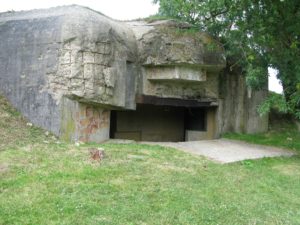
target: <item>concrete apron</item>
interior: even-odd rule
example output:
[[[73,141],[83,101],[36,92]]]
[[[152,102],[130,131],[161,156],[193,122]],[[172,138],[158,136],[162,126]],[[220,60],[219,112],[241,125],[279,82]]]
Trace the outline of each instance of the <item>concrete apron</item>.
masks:
[[[289,157],[297,154],[296,152],[284,149],[273,147],[258,145],[251,144],[243,142],[224,139],[218,139],[216,140],[193,141],[187,142],[138,142],[144,144],[157,145],[174,148],[182,151],[194,154],[203,156],[211,160],[222,164],[229,163],[251,159],[258,159],[266,157],[278,157],[282,156]]]

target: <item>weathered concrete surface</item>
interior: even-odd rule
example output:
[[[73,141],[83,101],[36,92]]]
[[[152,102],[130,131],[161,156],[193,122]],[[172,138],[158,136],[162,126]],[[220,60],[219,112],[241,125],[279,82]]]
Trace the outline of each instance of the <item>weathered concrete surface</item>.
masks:
[[[137,50],[134,34],[126,24],[120,23],[108,18],[97,12],[80,6],[67,6],[41,10],[0,13],[0,90],[24,116],[36,125],[51,131],[58,135],[62,135],[67,128],[61,128],[63,110],[62,98],[69,98],[81,102],[106,107],[116,107],[130,109],[135,109],[136,70],[134,70]],[[99,141],[103,139],[99,135]]]
[[[62,98],[62,108],[61,137],[65,140],[77,141],[86,142],[99,142],[99,140],[105,140],[109,139],[110,119],[110,110],[91,105],[87,105],[67,98]]]
[[[138,94],[169,98],[192,99],[211,98],[218,99],[218,72],[225,67],[225,60],[224,51],[220,44],[215,41],[208,35],[202,32],[193,31],[189,30],[189,25],[184,23],[180,23],[170,20],[158,21],[149,23],[144,21],[138,21],[128,22],[136,36],[137,40],[139,60],[141,67],[141,76],[138,87]]]
[[[250,159],[257,159],[267,157],[291,156],[296,154],[295,152],[279,148],[256,145],[250,144],[243,142],[224,139],[219,139],[217,140],[198,141],[186,142],[179,142],[175,143],[167,142],[141,142],[148,144],[157,144],[163,146],[171,147],[190,153],[207,157],[207,158],[220,163],[230,163]]]
[[[222,46],[205,33],[191,30],[189,25],[170,20],[151,22],[140,21],[124,22],[116,21],[88,8],[74,5],[40,10],[0,13],[0,94],[5,95],[18,110],[34,124],[69,140],[77,140],[101,142],[109,137],[110,110],[135,110],[138,96],[157,97],[161,100],[170,99],[206,103],[207,128],[205,135],[198,133],[193,138],[214,138],[227,131],[244,132],[258,132],[265,131],[267,127],[267,118],[260,118],[255,109],[265,96],[265,92],[254,92],[248,97],[244,76],[230,71],[221,72],[226,62]],[[158,135],[169,130],[171,126],[154,135]]]
[[[179,23],[171,20],[164,20],[149,23],[144,21],[138,21],[128,22],[137,37],[139,52],[139,60],[143,66],[163,66],[183,64],[184,65],[199,66],[216,70],[224,68],[225,62],[226,62],[223,48],[207,34],[202,32],[190,30],[188,24]]]
[[[28,18],[25,12],[21,15],[12,13],[6,13],[0,14],[0,90],[23,115],[30,119],[32,123],[50,130],[59,135],[60,119],[59,106],[49,91],[43,91],[46,84],[46,77],[47,71],[53,70],[57,64],[57,57],[58,51],[61,45],[61,29],[58,28],[62,21],[62,16],[58,16],[48,17],[44,16],[39,18],[38,21]]]
[[[268,115],[262,117],[258,114],[257,110],[259,105],[266,99],[268,92],[268,88],[267,86],[263,89],[259,91],[250,91],[246,85],[245,76],[241,70],[231,70],[227,68],[221,72],[219,76],[219,105],[217,115],[216,113],[217,129],[218,129],[217,134],[220,134],[228,132],[247,133],[255,133],[266,132],[268,129]]]

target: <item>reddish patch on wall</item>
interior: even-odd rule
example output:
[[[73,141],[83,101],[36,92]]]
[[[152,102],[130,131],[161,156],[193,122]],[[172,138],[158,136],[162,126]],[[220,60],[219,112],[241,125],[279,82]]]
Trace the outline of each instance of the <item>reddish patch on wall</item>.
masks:
[[[79,140],[83,142],[87,142],[90,141],[90,136],[97,133],[101,131],[101,129],[105,128],[105,129],[109,127],[110,111],[108,110],[99,109],[92,106],[83,106],[78,114],[77,112],[76,115],[77,129],[79,132]]]

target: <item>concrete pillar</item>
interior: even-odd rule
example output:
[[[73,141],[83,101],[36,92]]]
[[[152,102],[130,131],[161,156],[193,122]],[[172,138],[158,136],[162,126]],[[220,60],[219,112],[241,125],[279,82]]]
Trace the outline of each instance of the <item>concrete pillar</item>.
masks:
[[[217,130],[216,125],[216,109],[214,108],[209,108],[208,107],[206,116],[207,118],[207,139],[212,139],[216,138],[217,134],[216,133]]]
[[[110,119],[110,110],[99,108],[101,107],[90,105],[84,104],[77,101],[71,100],[67,98],[64,98],[62,104],[62,111],[61,136],[64,140],[71,141],[94,142],[99,143],[105,140],[109,139]]]

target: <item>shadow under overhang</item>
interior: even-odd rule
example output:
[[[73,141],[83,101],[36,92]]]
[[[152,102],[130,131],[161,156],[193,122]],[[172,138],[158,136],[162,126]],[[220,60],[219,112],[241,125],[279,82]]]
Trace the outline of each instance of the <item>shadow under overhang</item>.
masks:
[[[168,98],[166,98],[148,95],[137,95],[136,98],[136,103],[139,104],[161,105],[167,106],[186,107],[217,107],[218,103],[217,99],[211,98],[191,99]]]

